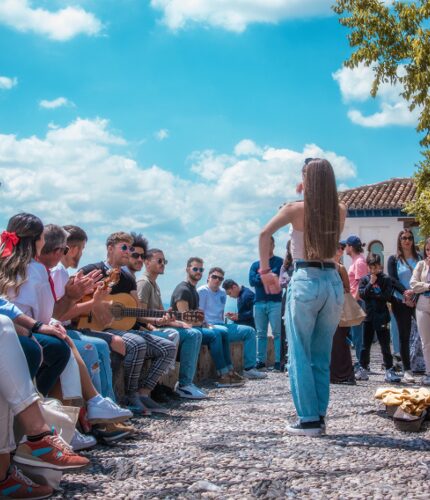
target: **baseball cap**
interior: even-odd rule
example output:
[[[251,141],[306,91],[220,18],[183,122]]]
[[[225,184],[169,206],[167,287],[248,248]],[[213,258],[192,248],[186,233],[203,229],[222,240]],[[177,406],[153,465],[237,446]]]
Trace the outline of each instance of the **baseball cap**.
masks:
[[[362,245],[361,239],[356,235],[349,235],[347,239],[339,241],[341,245],[360,246]]]

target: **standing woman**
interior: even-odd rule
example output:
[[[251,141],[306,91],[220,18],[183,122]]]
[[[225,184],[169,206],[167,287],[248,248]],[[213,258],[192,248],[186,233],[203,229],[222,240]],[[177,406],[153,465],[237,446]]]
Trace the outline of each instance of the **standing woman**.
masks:
[[[422,385],[430,386],[430,237],[425,240],[424,253],[424,260],[420,261],[415,267],[410,283],[412,289],[414,293],[419,294],[416,310],[418,329],[423,345],[423,352],[425,363],[426,373],[421,382]]]
[[[343,205],[339,204],[335,178],[332,166],[326,159],[307,159],[302,171],[302,182],[298,187],[298,192],[304,191],[304,201],[285,204],[260,233],[260,274],[267,293],[271,294],[279,292],[279,279],[269,268],[270,238],[275,231],[288,224],[292,224],[291,243],[291,250],[294,261],[294,271],[288,288],[286,324],[289,348],[289,364],[288,368],[292,395],[298,416],[298,422],[287,426],[286,431],[291,434],[317,436],[325,433],[325,417],[329,401],[330,359],[333,336],[340,319],[344,296],[342,283],[334,261],[340,234],[344,224],[346,209]]]
[[[414,270],[420,258],[416,250],[413,233],[410,229],[405,229],[399,232],[397,243],[397,255],[393,255],[389,257],[387,265],[388,274],[391,278],[394,291],[391,302],[392,304],[392,311],[396,321],[399,333],[400,347],[400,352],[404,373],[404,381],[413,383],[415,380],[411,370],[410,353],[410,340],[412,319],[415,314],[414,292],[410,287],[410,281]]]

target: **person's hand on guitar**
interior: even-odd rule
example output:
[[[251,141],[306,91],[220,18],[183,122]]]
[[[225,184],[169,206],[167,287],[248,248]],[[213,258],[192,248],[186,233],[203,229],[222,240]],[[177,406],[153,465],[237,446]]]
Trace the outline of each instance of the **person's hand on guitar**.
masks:
[[[154,325],[158,327],[169,325],[171,325],[172,321],[172,317],[170,313],[167,310],[166,313],[161,318],[157,318],[154,322]]]
[[[114,318],[111,311],[111,302],[107,300],[111,290],[110,288],[105,288],[102,282],[95,285],[96,286],[93,297],[93,301],[92,312],[95,318],[99,324],[103,326],[103,329],[108,328],[112,323]]]

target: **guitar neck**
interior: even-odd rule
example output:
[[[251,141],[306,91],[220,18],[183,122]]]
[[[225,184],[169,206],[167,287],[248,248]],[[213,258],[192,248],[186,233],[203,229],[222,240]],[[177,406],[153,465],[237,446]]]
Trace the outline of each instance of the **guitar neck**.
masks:
[[[164,316],[167,312],[163,310],[158,310],[138,308],[130,308],[124,307],[120,313],[125,317],[160,318]],[[183,320],[183,313],[176,311],[169,311],[169,314],[172,314],[175,318],[179,320]]]

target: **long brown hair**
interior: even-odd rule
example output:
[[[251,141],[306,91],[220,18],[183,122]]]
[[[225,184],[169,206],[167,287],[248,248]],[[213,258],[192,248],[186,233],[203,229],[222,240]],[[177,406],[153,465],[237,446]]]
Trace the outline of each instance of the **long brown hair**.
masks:
[[[403,253],[403,251],[401,243],[401,238],[407,233],[409,233],[412,238],[412,243],[411,250],[413,257],[416,261],[420,260],[420,258],[418,254],[416,249],[414,235],[410,228],[405,228],[399,232],[397,240],[397,258],[401,260],[405,263],[406,259]]]
[[[340,216],[339,203],[334,172],[330,163],[324,159],[313,159],[303,166],[304,198],[304,251],[306,260],[321,260],[333,258],[336,253],[340,235]]]
[[[43,222],[36,216],[26,213],[21,213],[12,217],[8,222],[7,231],[16,233],[19,239],[19,241],[12,251],[11,255],[5,258],[0,258],[0,295],[6,295],[11,291],[16,294],[19,292],[19,288],[27,279],[27,266],[36,255],[36,243],[40,238],[44,230]]]

